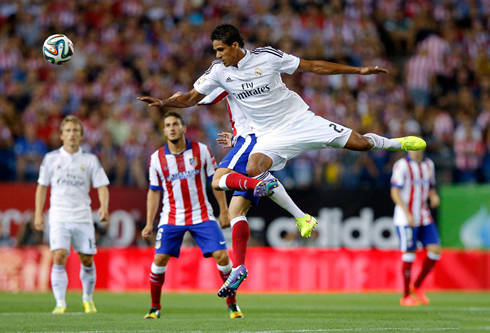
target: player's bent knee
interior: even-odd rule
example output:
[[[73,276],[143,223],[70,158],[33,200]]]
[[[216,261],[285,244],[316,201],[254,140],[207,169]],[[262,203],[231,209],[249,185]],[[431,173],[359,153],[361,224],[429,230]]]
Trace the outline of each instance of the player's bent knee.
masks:
[[[229,253],[225,250],[220,250],[216,251],[212,254],[218,264],[224,266],[228,264],[230,260],[228,254]]]
[[[79,253],[80,260],[83,266],[87,267],[91,267],[93,263],[93,255],[88,255]]]
[[[157,266],[165,266],[167,265],[169,260],[170,260],[170,256],[169,255],[161,254],[156,254],[154,257],[154,264]]]
[[[442,247],[439,245],[428,245],[427,248],[427,250],[437,255],[441,255],[442,251]]]

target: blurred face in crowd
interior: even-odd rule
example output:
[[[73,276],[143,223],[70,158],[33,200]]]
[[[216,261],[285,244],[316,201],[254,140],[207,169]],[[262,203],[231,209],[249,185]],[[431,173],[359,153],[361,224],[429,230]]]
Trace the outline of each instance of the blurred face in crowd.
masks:
[[[78,124],[74,122],[68,121],[63,126],[61,130],[61,134],[60,137],[63,142],[64,147],[65,146],[69,146],[73,148],[78,148],[82,139],[82,132],[81,125]]]
[[[423,160],[424,156],[424,150],[419,150],[417,151],[408,151],[408,154],[411,159],[417,162],[421,162]]]
[[[225,67],[232,66],[236,66],[241,59],[242,59],[244,55],[238,43],[239,42],[235,42],[230,46],[218,40],[213,40],[213,48],[216,52],[216,58],[222,61],[222,62]]]
[[[182,124],[179,118],[171,116],[168,117],[164,119],[164,134],[170,142],[174,144],[178,143],[182,138],[183,140],[184,135],[186,132],[186,126],[182,125]]]

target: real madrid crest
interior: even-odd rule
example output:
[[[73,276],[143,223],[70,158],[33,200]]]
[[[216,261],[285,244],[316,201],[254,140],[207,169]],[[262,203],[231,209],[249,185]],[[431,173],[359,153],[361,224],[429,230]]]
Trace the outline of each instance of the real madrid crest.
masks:
[[[83,173],[84,172],[86,168],[84,164],[83,163],[80,167],[80,169]]]
[[[261,69],[257,67],[256,69],[255,67],[255,73],[254,73],[257,77],[262,75],[262,71]]]

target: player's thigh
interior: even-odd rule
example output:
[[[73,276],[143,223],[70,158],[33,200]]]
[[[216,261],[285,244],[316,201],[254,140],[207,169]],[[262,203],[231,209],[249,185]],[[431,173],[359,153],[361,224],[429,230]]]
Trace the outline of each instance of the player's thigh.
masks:
[[[171,257],[170,255],[166,254],[155,254],[154,257],[154,263],[155,265],[160,267],[167,266],[168,263]]]
[[[165,254],[174,257],[178,258],[180,254],[180,250],[182,245],[183,238],[186,231],[189,230],[189,226],[185,226],[171,225],[165,224],[158,227],[155,242],[155,255],[160,254]]]
[[[70,223],[68,227],[71,233],[72,245],[76,253],[81,253],[87,255],[93,255],[97,253],[95,241],[95,228],[93,223]]]
[[[257,205],[258,203],[258,198],[254,196],[252,191],[235,191],[233,196],[230,202],[229,209],[229,214],[231,219],[241,216],[246,216],[252,204]]]
[[[416,250],[417,246],[417,228],[406,226],[396,226],[397,233],[399,240],[399,247],[402,252],[412,252]]]
[[[257,142],[256,136],[253,134],[243,137],[239,136],[233,148],[229,152],[222,160],[218,166],[218,170],[222,168],[229,169],[242,174],[247,175],[246,169],[250,154]]]
[[[209,220],[195,225],[189,226],[189,230],[191,234],[200,248],[203,254],[203,256],[207,258],[212,256],[212,252],[213,253],[220,250],[227,250],[226,243],[223,233],[217,222],[213,220]]]
[[[420,232],[419,239],[423,245],[428,250],[436,254],[438,254],[442,251],[440,239],[438,231],[436,226],[434,223],[430,223],[430,224],[420,227]]]
[[[65,250],[67,256],[69,256],[71,244],[71,232],[69,228],[68,223],[64,222],[49,223],[49,240],[51,253],[57,250]]]

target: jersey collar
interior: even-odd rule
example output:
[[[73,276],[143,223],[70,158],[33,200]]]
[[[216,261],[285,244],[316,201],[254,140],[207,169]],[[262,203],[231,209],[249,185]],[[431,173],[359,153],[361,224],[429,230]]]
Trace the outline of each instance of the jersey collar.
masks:
[[[237,68],[239,69],[247,63],[251,56],[251,54],[249,50],[245,49],[245,54],[243,58],[237,63]]]
[[[61,154],[65,156],[73,157],[74,158],[81,155],[83,150],[81,146],[79,148],[77,152],[73,154],[68,153],[64,148],[64,146],[63,145],[60,149]]]
[[[190,149],[192,149],[192,145],[190,141],[187,138],[186,140],[186,148],[184,152]],[[168,142],[166,145],[165,143],[164,151],[166,155],[173,155],[170,151],[168,146]],[[179,154],[174,154],[177,155],[183,154],[181,153]]]

